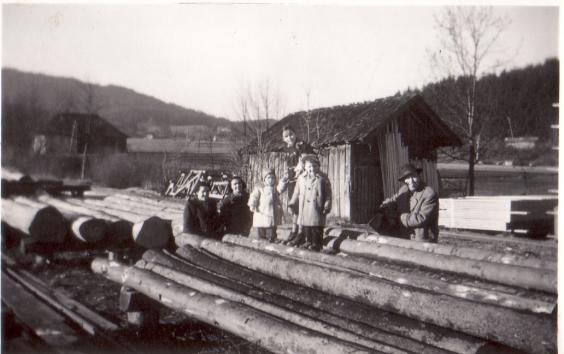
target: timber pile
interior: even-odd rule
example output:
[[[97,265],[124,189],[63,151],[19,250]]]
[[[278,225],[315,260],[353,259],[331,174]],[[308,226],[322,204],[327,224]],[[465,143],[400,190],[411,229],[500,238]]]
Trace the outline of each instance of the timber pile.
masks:
[[[1,186],[2,192],[2,197],[9,197],[15,195],[31,195],[42,191],[54,195],[59,195],[63,192],[69,192],[74,196],[82,196],[84,192],[90,190],[90,182],[74,181],[66,181],[50,179],[44,179],[34,180],[31,176],[25,175],[17,171],[5,168],[2,168],[1,174],[2,176]]]
[[[59,244],[64,247],[64,243],[68,241],[67,235],[71,235],[74,241],[84,244],[88,244],[95,248],[121,249],[128,248],[134,245],[146,249],[155,248],[159,249],[168,247],[172,241],[172,231],[171,220],[167,220],[155,215],[154,210],[141,210],[135,205],[129,205],[125,202],[119,203],[112,199],[106,200],[83,198],[54,198],[47,195],[40,195],[33,197],[22,196],[2,199],[2,222],[12,230],[16,230],[26,244],[37,243]],[[166,216],[166,212],[161,215]]]
[[[149,249],[134,267],[97,258],[92,264],[92,269],[112,280],[144,294],[166,306],[252,341],[274,352],[325,353],[375,352],[380,353],[461,353],[506,352],[554,353],[556,349],[556,262],[552,260],[443,244],[416,243],[400,239],[336,228],[327,229],[326,242],[337,255],[320,253],[229,235],[221,242],[181,233],[183,203],[130,193],[116,193],[103,199],[88,198],[17,197],[3,200],[1,204],[30,211],[24,222],[4,211],[3,221],[29,235],[32,217],[45,207],[59,214],[67,233],[79,233],[81,242],[108,245],[128,241]],[[72,226],[72,222],[85,219],[102,221],[104,228]],[[176,254],[158,251],[169,246],[173,236],[179,247]],[[48,236],[34,233],[35,239]]]
[[[439,225],[449,228],[492,231],[504,232],[521,233],[536,236],[544,236],[548,233],[554,233],[554,217],[549,214],[558,204],[558,196],[491,196],[469,197],[449,199],[439,199]]]

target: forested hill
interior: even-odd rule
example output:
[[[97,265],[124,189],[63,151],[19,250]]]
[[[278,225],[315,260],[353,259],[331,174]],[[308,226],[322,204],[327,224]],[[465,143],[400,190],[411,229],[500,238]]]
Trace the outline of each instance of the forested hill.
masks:
[[[480,78],[477,84],[477,99],[476,116],[478,117],[475,129],[479,131],[482,139],[486,141],[502,139],[511,136],[511,129],[514,136],[537,136],[542,141],[549,138],[552,134],[550,125],[558,123],[558,110],[553,107],[553,103],[558,103],[559,97],[559,61],[555,59],[548,59],[543,64],[535,65],[503,72],[498,75],[488,75]],[[465,97],[463,78],[445,80],[427,85],[418,90],[439,116],[455,129],[459,135],[463,135],[456,123],[459,117],[464,117],[464,112],[459,109]]]
[[[139,93],[127,88],[113,85],[105,86],[87,84],[76,79],[57,77],[47,75],[24,72],[13,69],[2,68],[2,100],[4,108],[17,105],[32,103],[35,109],[44,112],[39,115],[46,119],[57,112],[85,112],[89,104],[99,108],[99,114],[110,121],[121,130],[131,136],[142,134],[149,128],[159,128],[166,132],[170,125],[202,125],[213,126],[231,124],[227,119],[219,118],[203,112],[164,102],[153,97]]]

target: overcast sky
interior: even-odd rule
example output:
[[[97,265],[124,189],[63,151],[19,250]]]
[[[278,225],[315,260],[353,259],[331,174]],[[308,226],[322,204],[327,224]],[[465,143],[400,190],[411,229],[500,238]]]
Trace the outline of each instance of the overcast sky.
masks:
[[[363,101],[391,95],[408,87],[418,87],[435,79],[431,73],[427,52],[438,47],[432,17],[443,11],[441,7],[351,5],[261,4],[200,4],[166,5],[147,4],[106,5],[94,4],[64,5],[44,4],[38,5],[4,4],[2,18],[2,66],[28,71],[75,78],[103,85],[113,84],[127,87],[162,100],[231,119],[237,119],[235,108],[238,94],[242,87],[267,80],[279,88],[285,114],[306,108],[306,91],[310,90],[310,107],[329,106]],[[511,56],[520,48],[507,67],[520,67],[543,62],[546,58],[558,56],[558,8],[554,7],[495,7],[496,12],[512,20],[503,37],[503,48],[499,48],[500,55]]]

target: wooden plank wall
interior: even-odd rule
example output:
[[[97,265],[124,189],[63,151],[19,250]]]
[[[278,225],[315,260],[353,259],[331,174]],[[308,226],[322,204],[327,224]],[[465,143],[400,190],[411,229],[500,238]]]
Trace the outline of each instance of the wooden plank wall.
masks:
[[[404,143],[395,120],[387,126],[378,137],[378,147],[380,155],[380,161],[382,173],[382,178],[384,194],[385,199],[391,196],[401,187],[401,183],[397,180],[402,166],[407,163],[411,163],[422,168],[422,177],[424,181],[436,191],[439,192],[439,184],[437,171],[435,162],[425,159],[414,159],[408,155],[408,148]]]
[[[319,153],[321,171],[327,175],[331,183],[332,191],[332,212],[327,216],[331,219],[341,220],[350,222],[351,212],[351,145],[347,144],[345,145],[328,147]],[[250,156],[249,161],[249,170],[247,174],[247,182],[249,193],[261,177],[263,169],[268,168],[274,168],[278,178],[282,177],[287,168],[283,153],[272,152],[260,155],[256,154]],[[282,203],[286,210],[289,197],[288,193],[283,193],[282,198]],[[288,215],[285,220],[289,220]]]

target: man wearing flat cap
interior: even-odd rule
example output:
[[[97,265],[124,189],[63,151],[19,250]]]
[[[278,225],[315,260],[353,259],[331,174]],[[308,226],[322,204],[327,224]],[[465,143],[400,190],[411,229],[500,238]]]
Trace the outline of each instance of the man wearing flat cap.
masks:
[[[424,184],[420,175],[421,169],[415,167],[411,164],[406,164],[401,168],[398,180],[404,184],[395,195],[385,200],[381,206],[384,210],[395,207],[399,215],[400,227],[400,236],[416,241],[433,242],[438,242],[438,226],[439,198],[435,191],[430,187]]]

